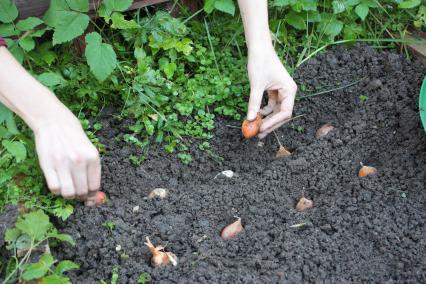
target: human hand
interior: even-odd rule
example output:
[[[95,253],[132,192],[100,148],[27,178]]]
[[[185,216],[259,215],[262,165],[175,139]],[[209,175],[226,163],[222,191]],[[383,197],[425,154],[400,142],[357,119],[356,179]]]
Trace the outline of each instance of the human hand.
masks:
[[[265,117],[262,122],[258,136],[261,139],[265,137],[271,132],[284,124],[291,118],[294,104],[295,97],[297,90],[297,85],[287,71],[281,62],[272,46],[256,52],[249,53],[248,68],[248,72],[251,90],[250,95],[247,118],[250,121],[254,120],[259,111]],[[263,96],[265,89],[268,94],[268,105],[260,109]]]
[[[60,112],[53,116],[55,121],[40,121],[35,130],[36,146],[40,164],[45,176],[48,186],[52,193],[62,196],[67,199],[77,199],[85,202],[87,206],[94,206],[96,193],[100,188],[101,168],[99,155],[97,150],[87,137],[78,120],[71,112],[64,107]]]

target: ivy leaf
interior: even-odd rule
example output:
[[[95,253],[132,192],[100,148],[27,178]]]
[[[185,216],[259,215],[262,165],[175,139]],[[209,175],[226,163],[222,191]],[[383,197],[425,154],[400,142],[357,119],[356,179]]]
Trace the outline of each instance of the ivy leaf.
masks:
[[[51,254],[47,253],[40,257],[39,261],[28,265],[24,268],[24,272],[22,274],[22,278],[27,281],[37,279],[43,277],[48,272],[50,267],[54,264],[54,260]]]
[[[18,12],[17,8],[13,2],[9,0],[0,0],[0,22],[6,23],[10,23],[14,21],[17,17],[18,16]]]
[[[59,275],[53,274],[42,278],[40,282],[37,283],[42,284],[72,284],[72,283],[68,277],[61,276]]]
[[[102,5],[99,10],[99,15],[102,17],[106,17],[110,16],[112,12],[116,11],[121,12],[125,11],[132,5],[133,1],[134,0],[103,0]]]
[[[402,9],[408,9],[416,7],[421,4],[421,0],[409,0],[405,1],[402,1],[404,2],[400,3],[398,7]]]
[[[42,22],[44,21],[40,19],[35,17],[29,17],[24,20],[20,20],[16,25],[16,28],[21,31],[27,31],[33,29],[38,26],[45,22]]]
[[[73,262],[68,260],[64,260],[64,261],[59,262],[55,269],[54,270],[55,274],[61,275],[65,272],[74,269],[78,269],[80,266],[77,264]]]
[[[3,140],[2,143],[3,147],[14,157],[15,157],[16,161],[19,162],[25,160],[27,154],[25,146],[22,142],[16,141]]]
[[[35,47],[35,42],[33,38],[29,36],[25,36],[27,37],[20,38],[18,41],[18,43],[22,48],[22,49],[28,52],[29,51],[33,50]]]
[[[71,9],[76,11],[83,12],[88,12],[89,10],[89,4],[88,0],[66,0],[66,1]]]
[[[369,12],[369,7],[367,5],[363,4],[358,4],[355,9],[355,13],[364,21],[367,16]]]
[[[306,27],[305,19],[301,16],[293,12],[289,12],[291,13],[287,14],[286,19],[287,23],[295,28],[300,30],[304,30]]]
[[[9,243],[14,243],[21,234],[20,230],[16,228],[9,228],[11,229],[7,229],[5,235],[5,241]]]
[[[111,73],[115,69],[117,62],[116,55],[111,45],[102,42],[102,38],[97,32],[93,32],[86,35],[85,40],[87,44],[85,51],[85,55],[90,68],[95,77],[100,81],[104,81]]]
[[[215,9],[227,13],[231,15],[234,15],[235,13],[235,5],[233,1],[231,0],[216,0],[214,4]]]
[[[45,238],[48,230],[51,226],[48,216],[41,210],[39,210],[23,215],[16,223],[16,228],[29,235],[29,236],[37,241],[39,241]]]
[[[59,18],[56,23],[54,32],[53,37],[53,45],[54,45],[70,41],[83,33],[87,27],[89,23],[90,19],[88,15],[77,12],[71,11],[58,11],[56,13]]]

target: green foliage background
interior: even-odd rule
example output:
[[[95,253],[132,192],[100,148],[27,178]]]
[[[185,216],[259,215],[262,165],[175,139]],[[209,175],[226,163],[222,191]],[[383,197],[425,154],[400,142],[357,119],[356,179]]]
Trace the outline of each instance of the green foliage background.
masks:
[[[130,118],[133,122],[126,133],[117,138],[142,149],[148,155],[150,145],[157,142],[169,153],[176,152],[183,163],[191,163],[190,144],[197,144],[200,150],[209,151],[209,144],[215,124],[215,116],[220,115],[240,120],[245,112],[249,92],[248,87],[244,34],[240,16],[234,0],[205,0],[200,10],[192,14],[176,0],[173,6],[181,8],[181,16],[173,19],[168,12],[147,8],[125,13],[132,0],[104,0],[97,11],[98,20],[88,17],[89,1],[52,0],[49,9],[43,17],[18,20],[18,10],[10,0],[0,0],[0,36],[6,37],[10,51],[40,82],[52,90],[78,117],[92,142],[104,154],[104,148],[95,135],[103,127],[99,123],[89,124],[89,118],[96,118],[105,107],[113,106],[117,112],[116,119]],[[285,62],[290,72],[324,47],[340,40],[368,39],[377,44],[381,38],[399,38],[411,28],[426,30],[426,3],[420,0],[393,1],[357,0],[302,0],[270,0],[270,28],[278,54]],[[32,133],[21,120],[0,104],[0,211],[8,202],[32,209],[40,209],[65,220],[73,211],[73,204],[52,196],[47,192],[36,156]],[[77,38],[86,44],[85,53],[79,57],[71,42]],[[144,156],[130,156],[129,160],[137,166],[143,161]],[[54,273],[50,277],[64,277]],[[46,255],[46,263],[52,260]]]

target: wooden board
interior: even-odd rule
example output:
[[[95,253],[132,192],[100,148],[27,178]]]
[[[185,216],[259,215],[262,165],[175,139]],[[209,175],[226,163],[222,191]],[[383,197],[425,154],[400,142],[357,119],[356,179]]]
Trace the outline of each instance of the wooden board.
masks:
[[[42,16],[48,8],[51,0],[14,0],[13,2],[15,3],[19,11],[19,18],[22,19],[26,18],[30,16]],[[155,4],[166,2],[169,0],[136,0],[132,5],[129,10],[136,9]],[[89,0],[91,11],[95,10],[100,4],[102,0]]]

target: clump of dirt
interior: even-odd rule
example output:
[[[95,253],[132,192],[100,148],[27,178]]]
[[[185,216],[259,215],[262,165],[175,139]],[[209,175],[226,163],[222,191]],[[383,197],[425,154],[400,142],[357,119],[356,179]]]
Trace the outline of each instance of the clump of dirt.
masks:
[[[312,282],[343,283],[426,282],[426,252],[424,241],[426,233],[426,137],[421,128],[417,106],[419,87],[426,70],[418,61],[411,63],[397,54],[379,51],[363,46],[348,48],[339,47],[310,61],[296,72],[295,80],[306,88],[339,86],[364,78],[359,84],[332,93],[301,100],[296,103],[294,115],[305,115],[277,131],[281,142],[293,152],[289,157],[274,159],[278,146],[273,134],[259,144],[257,140],[244,140],[239,129],[226,127],[231,124],[239,127],[240,122],[218,118],[211,150],[225,160],[220,164],[203,152],[194,151],[194,162],[188,166],[182,165],[174,155],[169,155],[160,149],[151,151],[145,162],[139,167],[132,166],[128,159],[130,154],[141,154],[138,150],[113,138],[125,129],[107,116],[101,120],[105,127],[101,133],[108,151],[103,160],[103,189],[111,199],[106,205],[95,208],[77,207],[75,213],[67,222],[61,223],[62,230],[73,235],[77,242],[76,248],[61,246],[54,251],[58,257],[78,261],[82,268],[70,274],[74,283],[95,283],[102,279],[110,279],[113,268],[119,267],[119,283],[136,283],[139,274],[148,272],[155,283],[293,283]],[[179,257],[179,263],[176,267],[154,268],[150,265],[150,253],[144,242],[146,235],[155,243],[164,245]],[[235,220],[234,216],[242,217],[244,230],[233,240],[221,240],[220,229]],[[316,206],[304,212],[296,212],[295,205],[302,196],[313,200]],[[144,199],[153,188],[168,188],[169,196],[164,199]],[[360,162],[377,168],[377,175],[362,178],[358,177]],[[329,122],[335,127],[326,137],[315,139],[316,129]],[[231,178],[217,176],[222,170],[231,170],[236,174]],[[112,231],[101,226],[105,222],[113,222],[116,228]]]

